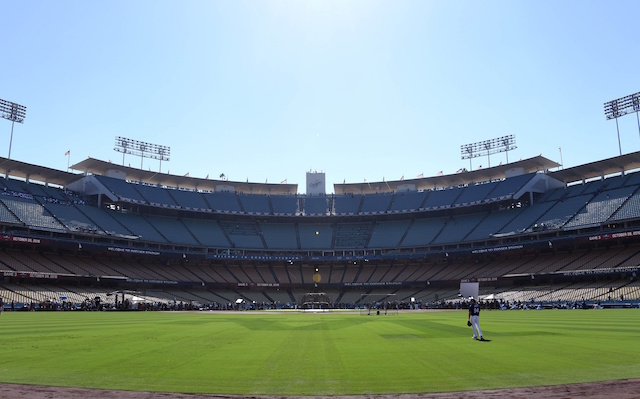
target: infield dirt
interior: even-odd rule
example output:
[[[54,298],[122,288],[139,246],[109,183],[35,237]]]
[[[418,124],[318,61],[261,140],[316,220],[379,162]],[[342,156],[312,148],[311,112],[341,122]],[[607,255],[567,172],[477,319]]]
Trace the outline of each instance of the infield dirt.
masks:
[[[234,395],[212,395],[123,391],[82,389],[10,384],[0,384],[0,398],[5,399],[109,399],[215,399],[240,399],[244,398],[259,399],[366,399],[374,398],[385,399],[478,399],[482,398],[543,399],[566,399],[573,398],[596,399],[635,399],[640,397],[640,379],[612,381],[594,383],[576,384],[512,389],[424,394],[367,395],[357,396],[318,396],[314,397],[292,396],[270,396],[250,395],[246,396]]]

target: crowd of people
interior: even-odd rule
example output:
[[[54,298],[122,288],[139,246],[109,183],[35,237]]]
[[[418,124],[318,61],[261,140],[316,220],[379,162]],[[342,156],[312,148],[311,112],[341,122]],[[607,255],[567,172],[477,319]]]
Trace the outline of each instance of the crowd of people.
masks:
[[[116,298],[113,302],[104,302],[98,297],[92,299],[88,298],[81,302],[74,302],[66,300],[48,300],[37,302],[22,303],[13,301],[6,303],[0,297],[0,311],[89,311],[115,310],[128,311],[172,311],[195,310],[228,311],[267,310],[293,310],[302,309],[302,305],[295,302],[260,302],[247,300],[240,298],[233,302],[214,302],[200,303],[175,299],[167,301],[123,298],[124,300]],[[455,301],[447,300],[427,302],[419,301],[369,301],[363,300],[356,303],[327,303],[321,307],[326,308],[348,310],[373,309],[384,309],[413,310],[436,309],[465,310],[470,306],[470,299],[462,298]],[[550,303],[537,302],[533,299],[527,302],[519,301],[511,301],[500,299],[478,300],[477,305],[483,310],[531,310],[554,309],[598,309],[604,307],[600,301],[588,301],[584,299],[577,301],[558,301]]]

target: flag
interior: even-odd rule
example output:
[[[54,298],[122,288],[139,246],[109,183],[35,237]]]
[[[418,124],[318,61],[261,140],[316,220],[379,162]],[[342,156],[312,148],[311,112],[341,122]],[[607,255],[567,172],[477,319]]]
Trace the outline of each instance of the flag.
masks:
[[[183,176],[185,177],[189,177],[189,172],[188,172]]]
[[[209,174],[207,174],[205,178],[206,179],[210,178],[209,177]]]
[[[404,179],[404,175],[402,175],[400,179],[402,182]]]
[[[64,155],[67,156],[71,155],[70,154],[70,150],[67,150]]]
[[[443,171],[440,171],[436,174],[439,176],[443,176]]]
[[[462,173],[463,172],[463,168],[461,168],[457,170],[456,173]]]
[[[287,183],[287,179],[286,178],[280,182],[282,183],[280,184],[286,184]]]
[[[423,173],[421,173],[416,177],[419,178],[423,178],[424,177]]]

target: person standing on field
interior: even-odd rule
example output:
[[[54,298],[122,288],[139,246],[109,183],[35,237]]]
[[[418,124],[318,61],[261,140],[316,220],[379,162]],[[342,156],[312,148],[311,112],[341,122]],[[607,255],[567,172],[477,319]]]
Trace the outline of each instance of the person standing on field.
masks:
[[[470,299],[469,312],[469,317],[468,321],[472,324],[471,325],[473,332],[473,340],[479,340],[484,341],[483,335],[479,325],[479,317],[480,307],[478,303],[476,302],[475,298],[471,297]]]

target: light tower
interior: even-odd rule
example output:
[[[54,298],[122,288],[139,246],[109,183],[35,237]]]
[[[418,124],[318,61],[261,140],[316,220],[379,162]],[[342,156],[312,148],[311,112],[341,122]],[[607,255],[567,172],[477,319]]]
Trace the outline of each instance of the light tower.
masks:
[[[517,148],[514,135],[509,135],[501,137],[469,144],[461,145],[461,159],[469,159],[470,163],[470,171],[472,168],[471,159],[477,157],[486,155],[488,158],[488,167],[490,167],[490,155],[502,152],[506,153],[508,164],[508,151],[512,150]]]
[[[616,120],[616,124],[619,148],[619,154],[622,155],[619,129],[618,122],[618,118],[629,113],[635,112],[637,119],[639,132],[640,134],[640,120],[638,113],[640,110],[640,92],[604,103],[604,112],[607,120],[614,119]]]
[[[143,159],[146,158],[156,159],[160,161],[159,172],[161,172],[161,165],[162,161],[170,161],[170,147],[151,143],[144,142],[123,137],[117,135],[115,143],[115,151],[123,153],[123,165],[124,167],[125,154],[129,154],[141,157],[141,163],[140,170],[143,166]]]
[[[23,123],[26,115],[26,106],[25,106],[5,100],[0,99],[0,117],[12,121],[12,124],[10,140],[8,155],[8,159],[10,159],[14,126],[15,122]]]

